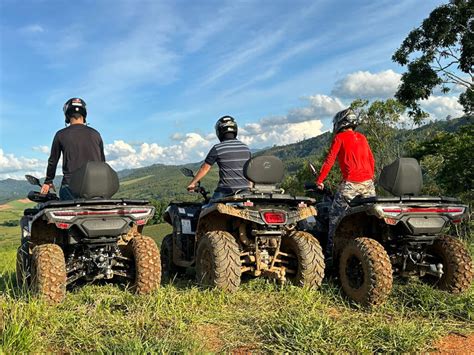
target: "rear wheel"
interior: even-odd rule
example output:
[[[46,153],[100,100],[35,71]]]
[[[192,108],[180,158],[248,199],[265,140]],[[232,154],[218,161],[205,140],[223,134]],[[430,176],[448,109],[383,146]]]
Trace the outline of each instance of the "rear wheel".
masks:
[[[159,288],[161,280],[161,271],[160,252],[154,240],[146,236],[135,236],[130,242],[132,252],[135,265],[135,280],[131,288],[138,294],[148,294]]]
[[[162,270],[162,280],[167,281],[173,280],[176,276],[185,273],[186,269],[177,265],[173,261],[173,235],[169,234],[163,239],[160,250]]]
[[[212,231],[205,234],[200,240],[198,244],[196,256],[196,278],[199,283],[209,287],[216,287],[226,291],[236,291],[240,285],[241,277],[241,269],[240,252],[238,244],[230,233],[222,231]]]
[[[317,239],[307,232],[297,231],[285,237],[282,241],[281,251],[290,254],[294,256],[287,266],[295,273],[287,274],[289,281],[298,286],[313,288],[318,288],[321,284],[324,277],[324,270],[325,266],[323,253],[320,245]]]
[[[16,261],[16,281],[18,287],[28,286],[29,282],[29,276],[30,271],[27,266],[28,264],[26,258],[28,258],[29,251],[27,243],[23,243],[17,250]]]
[[[470,254],[461,241],[451,236],[446,235],[434,241],[433,245],[426,251],[435,258],[434,262],[442,264],[444,273],[440,279],[431,276],[425,277],[425,280],[442,290],[455,294],[462,293],[469,289],[474,275],[472,261]]]
[[[391,291],[393,279],[391,263],[388,255],[381,244],[374,240],[369,238],[358,238],[349,241],[343,249],[339,259],[339,273],[342,287],[347,296],[353,300],[365,306],[373,306],[381,304],[385,301]]]
[[[59,303],[63,301],[66,295],[66,289],[67,275],[64,254],[62,250],[58,245],[52,244],[45,244],[34,247],[32,254],[31,275],[31,287],[33,294],[37,295],[49,303]]]

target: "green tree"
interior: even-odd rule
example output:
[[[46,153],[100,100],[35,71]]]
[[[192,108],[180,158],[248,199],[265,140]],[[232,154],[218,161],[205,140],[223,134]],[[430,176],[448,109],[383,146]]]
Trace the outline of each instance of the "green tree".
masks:
[[[455,87],[462,90],[458,100],[463,106],[466,114],[472,114],[474,107],[473,65],[474,61],[474,0],[452,0],[447,4],[437,7],[423,22],[421,26],[410,32],[392,58],[396,62],[403,66],[407,65],[407,71],[402,75],[401,84],[395,96],[402,103],[410,109],[409,114],[414,119],[415,123],[419,123],[428,115],[420,108],[419,100],[426,99],[431,95],[436,87],[440,87],[445,94]]]
[[[474,196],[474,159],[472,155],[474,151],[474,125],[472,123],[453,133],[440,132],[431,139],[421,143],[414,143],[411,149],[412,155],[421,161],[425,174],[431,176],[437,186],[431,188],[438,189],[443,194],[459,196],[468,202],[472,203]]]
[[[151,199],[150,202],[155,208],[155,213],[152,219],[151,218],[148,222],[149,225],[164,223],[163,215],[168,205],[168,203],[166,202],[154,199]]]
[[[378,176],[382,168],[403,154],[405,141],[399,139],[398,130],[402,124],[401,117],[405,110],[404,106],[398,101],[394,99],[389,99],[385,101],[376,100],[369,105],[369,100],[359,100],[352,101],[351,106],[358,114],[361,119],[361,124],[360,129],[366,136],[374,156],[376,164],[375,169],[375,175]]]

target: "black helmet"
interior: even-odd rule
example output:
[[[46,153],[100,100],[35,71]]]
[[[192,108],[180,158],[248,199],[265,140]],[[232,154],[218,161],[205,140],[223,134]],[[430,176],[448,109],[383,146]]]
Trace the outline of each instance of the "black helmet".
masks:
[[[87,114],[86,104],[85,101],[80,98],[71,98],[64,104],[63,109],[64,114],[66,123],[70,123],[70,116],[74,113],[78,113],[84,117],[84,121],[85,121]]]
[[[347,109],[341,111],[336,114],[333,119],[333,131],[334,133],[338,133],[341,129],[348,128],[354,128],[358,126],[360,122],[358,117],[355,113],[351,108],[347,108]]]
[[[220,141],[222,141],[226,133],[234,133],[236,138],[238,130],[238,128],[237,123],[236,123],[234,118],[230,116],[223,116],[216,122],[215,127],[216,134]]]

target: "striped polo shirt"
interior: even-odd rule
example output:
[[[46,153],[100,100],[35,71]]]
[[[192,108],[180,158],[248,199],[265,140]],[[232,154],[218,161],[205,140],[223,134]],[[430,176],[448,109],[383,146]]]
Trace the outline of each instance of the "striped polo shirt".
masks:
[[[217,162],[219,169],[219,175],[220,179],[216,191],[228,194],[234,193],[238,190],[250,188],[250,183],[244,176],[243,168],[245,164],[251,157],[250,151],[247,145],[236,139],[228,139],[216,144],[210,151],[205,159],[205,163],[212,165]]]

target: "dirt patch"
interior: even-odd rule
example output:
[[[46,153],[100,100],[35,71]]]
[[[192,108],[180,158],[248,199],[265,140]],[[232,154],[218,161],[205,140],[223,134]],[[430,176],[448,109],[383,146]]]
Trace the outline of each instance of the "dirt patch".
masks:
[[[0,205],[0,210],[7,210],[11,208],[11,206],[7,204],[2,204],[4,205]]]
[[[218,326],[211,324],[201,324],[197,326],[196,333],[205,345],[204,352],[219,352],[224,345],[224,343],[220,336],[221,331]]]
[[[21,199],[17,200],[18,202],[26,204],[26,203],[30,203],[31,201],[27,198],[23,198],[25,199]]]
[[[474,351],[474,334],[465,335],[457,334],[451,334],[444,337],[439,341],[435,345],[435,353],[442,354],[472,354]]]

